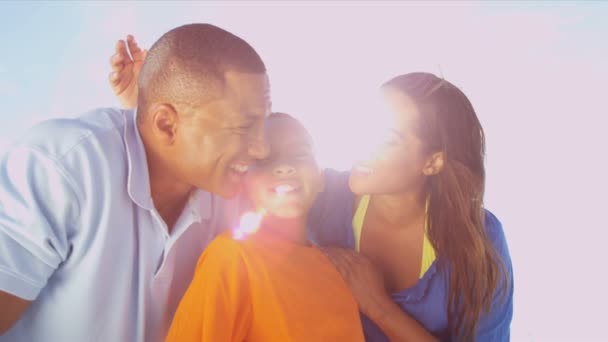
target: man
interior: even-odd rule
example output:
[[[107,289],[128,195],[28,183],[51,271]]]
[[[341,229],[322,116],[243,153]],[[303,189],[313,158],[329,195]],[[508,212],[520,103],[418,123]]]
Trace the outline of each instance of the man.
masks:
[[[173,29],[161,37],[149,51],[139,73],[136,110],[127,112],[111,109],[99,109],[76,119],[52,120],[31,129],[0,160],[0,335],[0,341],[157,341],[164,339],[179,301],[191,280],[197,259],[209,241],[221,230],[229,227],[228,203],[223,199],[236,195],[250,163],[268,154],[263,130],[265,118],[270,111],[269,88],[265,66],[256,52],[243,40],[219,28],[204,24],[192,24]]]

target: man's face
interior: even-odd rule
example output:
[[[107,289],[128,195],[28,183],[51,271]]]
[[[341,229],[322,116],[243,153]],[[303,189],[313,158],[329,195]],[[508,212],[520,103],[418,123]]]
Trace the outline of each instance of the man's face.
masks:
[[[174,145],[171,150],[172,154],[170,157],[173,170],[181,182],[216,194],[228,198],[235,196],[239,190],[250,165],[257,159],[265,158],[269,152],[264,132],[264,122],[270,111],[269,83],[266,74],[255,74],[235,72],[226,72],[224,89],[219,98],[208,102],[198,108],[194,108],[186,115],[179,115]]]
[[[270,154],[267,158],[256,163],[247,177],[247,184],[248,194],[256,207],[265,209],[268,215],[283,218],[302,218],[306,216],[314,201],[318,192],[322,191],[323,181],[322,175],[314,158],[311,139],[302,126],[296,121],[288,117],[270,117],[267,122],[267,128],[270,146]]]

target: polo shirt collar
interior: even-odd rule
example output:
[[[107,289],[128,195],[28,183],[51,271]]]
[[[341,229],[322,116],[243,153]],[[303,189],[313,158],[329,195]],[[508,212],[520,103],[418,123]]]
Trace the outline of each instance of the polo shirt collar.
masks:
[[[148,210],[155,209],[151,194],[148,164],[144,145],[138,128],[136,119],[137,115],[137,109],[126,111],[124,117],[124,139],[126,147],[128,166],[128,193],[133,202],[142,208]],[[196,188],[191,195],[185,209],[189,211],[194,221],[208,220],[212,214],[212,210],[213,194]]]

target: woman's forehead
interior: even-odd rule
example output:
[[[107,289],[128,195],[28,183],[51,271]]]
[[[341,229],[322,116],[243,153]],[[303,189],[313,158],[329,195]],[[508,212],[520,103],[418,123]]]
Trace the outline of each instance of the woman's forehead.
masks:
[[[405,94],[398,90],[388,87],[385,91],[385,98],[390,109],[387,114],[390,115],[391,124],[393,129],[404,132],[409,131],[418,126],[420,116],[420,112],[418,106],[412,97]]]

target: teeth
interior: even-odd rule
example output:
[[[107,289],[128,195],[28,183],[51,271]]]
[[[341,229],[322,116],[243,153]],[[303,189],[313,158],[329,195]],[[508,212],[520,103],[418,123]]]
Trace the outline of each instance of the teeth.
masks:
[[[279,185],[274,189],[277,194],[279,195],[283,195],[294,190],[295,189],[293,186],[289,185]]]
[[[240,173],[244,173],[248,171],[248,165],[240,164],[234,164],[230,166],[231,169],[235,171]]]

